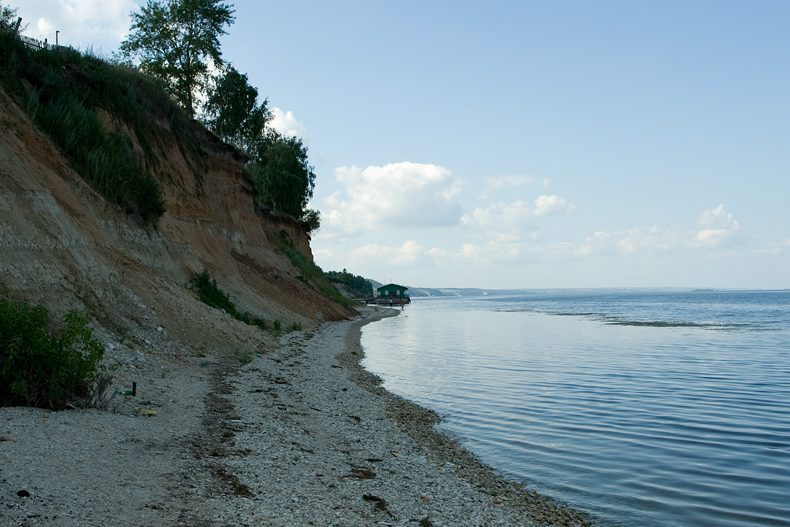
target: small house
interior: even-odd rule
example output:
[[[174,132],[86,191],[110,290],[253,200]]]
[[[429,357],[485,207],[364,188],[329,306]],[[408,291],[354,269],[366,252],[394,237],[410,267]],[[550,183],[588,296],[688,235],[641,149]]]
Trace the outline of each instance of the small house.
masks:
[[[382,285],[376,289],[377,294],[375,298],[375,303],[386,305],[401,305],[410,303],[410,297],[406,292],[408,288],[400,285],[391,283],[391,284]]]

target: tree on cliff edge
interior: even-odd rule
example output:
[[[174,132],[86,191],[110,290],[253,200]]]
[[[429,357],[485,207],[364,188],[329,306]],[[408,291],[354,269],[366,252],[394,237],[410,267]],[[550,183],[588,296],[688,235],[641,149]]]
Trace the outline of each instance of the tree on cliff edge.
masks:
[[[17,9],[11,7],[3,2],[0,2],[0,21],[10,27],[14,25],[17,19]]]
[[[308,211],[306,207],[313,194],[315,178],[314,168],[309,164],[307,149],[299,137],[287,137],[271,129],[266,131],[264,138],[251,153],[252,161],[248,166],[255,179],[256,195],[256,203],[265,209],[301,220]]]
[[[133,14],[129,37],[120,46],[122,56],[132,60],[138,60],[141,70],[164,81],[171,95],[186,109],[190,116],[195,115],[195,96],[205,88],[209,79],[209,63],[219,67],[223,64],[218,37],[226,33],[225,27],[234,22],[233,7],[218,0],[150,0],[139,12]]]
[[[212,89],[208,95],[205,105],[205,123],[209,128],[226,142],[233,144],[249,153],[254,151],[265,140],[264,133],[267,124],[271,117],[268,107],[268,99],[258,104],[258,90],[249,84],[247,75],[241,73],[232,66],[228,65],[221,76],[217,78]]]

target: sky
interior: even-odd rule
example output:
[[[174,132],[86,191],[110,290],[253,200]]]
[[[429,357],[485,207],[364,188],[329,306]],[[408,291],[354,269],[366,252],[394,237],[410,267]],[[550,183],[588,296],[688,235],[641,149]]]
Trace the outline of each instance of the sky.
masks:
[[[224,59],[246,74],[274,110],[273,127],[304,138],[318,178],[311,207],[321,211],[322,225],[311,240],[316,262],[326,270],[344,270],[378,280],[423,287],[528,288],[643,287],[790,288],[790,38],[790,2],[762,0],[528,1],[265,1],[234,1],[236,20],[222,40]],[[130,14],[141,0],[19,0],[10,2],[29,25],[25,34],[54,41],[58,29],[60,43],[106,55],[115,50],[128,31]]]

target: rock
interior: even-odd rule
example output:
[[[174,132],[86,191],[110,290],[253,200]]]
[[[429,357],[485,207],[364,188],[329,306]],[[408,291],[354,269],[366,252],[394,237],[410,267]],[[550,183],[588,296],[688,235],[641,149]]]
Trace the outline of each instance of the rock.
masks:
[[[372,470],[367,468],[352,468],[351,472],[345,475],[344,478],[368,479],[372,479],[376,477],[376,473]]]

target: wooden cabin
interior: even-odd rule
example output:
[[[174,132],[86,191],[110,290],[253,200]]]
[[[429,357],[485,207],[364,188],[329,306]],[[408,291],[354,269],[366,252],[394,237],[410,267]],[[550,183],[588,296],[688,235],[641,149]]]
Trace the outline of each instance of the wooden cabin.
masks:
[[[373,299],[373,303],[380,305],[400,305],[409,304],[411,301],[409,296],[406,292],[408,288],[400,285],[391,283],[391,284],[382,285],[376,289],[376,294]]]

